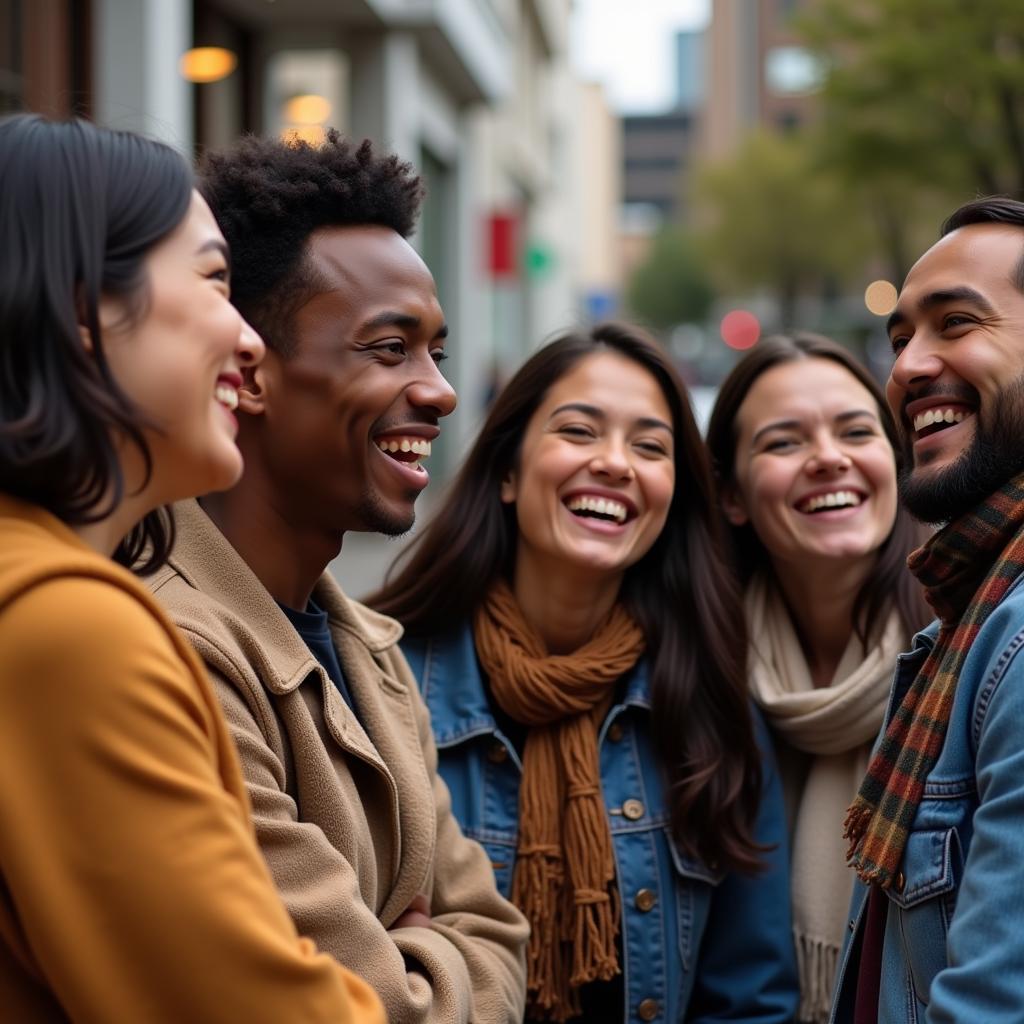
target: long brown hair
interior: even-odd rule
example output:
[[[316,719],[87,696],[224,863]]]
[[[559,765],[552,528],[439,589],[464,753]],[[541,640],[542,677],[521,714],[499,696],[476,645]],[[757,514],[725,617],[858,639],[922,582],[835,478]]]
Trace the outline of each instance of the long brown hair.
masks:
[[[398,560],[384,587],[367,601],[377,609],[399,619],[411,635],[446,634],[466,623],[497,578],[512,578],[517,537],[514,507],[500,502],[501,480],[516,466],[528,422],[552,385],[589,355],[611,350],[641,365],[656,378],[673,414],[676,484],[665,527],[650,551],[626,572],[619,597],[644,630],[650,666],[653,738],[667,777],[672,831],[681,849],[713,866],[755,871],[760,850],[751,835],[763,777],[746,694],[743,619],[738,587],[726,564],[709,463],[681,381],[657,343],[635,328],[605,323],[585,333],[567,333],[533,354],[498,396],[464,464],[435,517]]]
[[[720,488],[734,484],[738,412],[754,383],[767,371],[782,364],[817,358],[837,363],[866,388],[875,400],[884,432],[899,464],[901,447],[897,428],[879,385],[847,349],[826,337],[808,332],[774,336],[762,341],[736,365],[721,386],[710,419],[706,440]],[[865,647],[883,613],[895,606],[907,633],[911,635],[933,618],[918,584],[906,567],[906,556],[924,540],[922,529],[902,506],[898,507],[892,530],[880,548],[874,568],[859,591],[853,609],[853,627]],[[768,566],[769,555],[749,523],[730,528],[733,556],[741,580],[745,584],[757,570]]]

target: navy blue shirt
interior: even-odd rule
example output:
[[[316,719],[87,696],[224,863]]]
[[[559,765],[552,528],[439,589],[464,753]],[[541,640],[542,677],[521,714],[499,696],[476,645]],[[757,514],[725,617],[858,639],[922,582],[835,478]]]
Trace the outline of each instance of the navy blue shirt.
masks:
[[[310,598],[305,611],[298,611],[277,602],[279,606],[317,660],[327,673],[351,710],[356,711],[354,702],[345,681],[329,629],[327,613]]]

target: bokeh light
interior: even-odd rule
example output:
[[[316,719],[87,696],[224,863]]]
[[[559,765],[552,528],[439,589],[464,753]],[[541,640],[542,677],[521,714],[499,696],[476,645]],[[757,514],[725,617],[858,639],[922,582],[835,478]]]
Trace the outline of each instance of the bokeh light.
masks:
[[[877,280],[868,285],[864,294],[864,301],[867,308],[871,313],[880,316],[887,316],[895,308],[898,296],[897,290],[891,282],[884,280]]]
[[[186,51],[179,60],[179,72],[186,80],[196,83],[208,83],[217,81],[226,77],[234,71],[237,65],[237,57],[232,51],[219,47],[198,47]]]
[[[761,326],[756,316],[747,310],[732,310],[723,317],[720,326],[720,334],[726,345],[737,350],[744,350],[753,347],[759,339],[761,332]]]
[[[319,146],[325,141],[326,131],[323,125],[319,124],[312,125],[290,125],[285,127],[280,134],[281,139],[291,145],[301,142],[305,142],[312,146]]]
[[[331,103],[324,97],[317,94],[306,94],[295,96],[288,100],[284,107],[284,119],[295,125],[312,125],[325,123],[331,115]]]

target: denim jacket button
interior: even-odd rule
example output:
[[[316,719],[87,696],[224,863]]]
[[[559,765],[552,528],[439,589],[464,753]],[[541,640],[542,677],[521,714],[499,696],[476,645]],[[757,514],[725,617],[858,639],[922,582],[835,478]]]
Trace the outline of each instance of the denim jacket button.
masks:
[[[631,821],[636,821],[643,817],[645,811],[643,803],[639,800],[635,799],[627,799],[622,806],[622,813],[625,818]]]
[[[624,734],[623,728],[617,721],[609,726],[606,736],[612,742],[620,742]]]
[[[505,745],[499,741],[495,741],[490,746],[487,753],[487,759],[491,762],[496,764],[505,762],[508,757],[508,751]]]
[[[643,913],[649,912],[655,905],[657,901],[657,896],[655,891],[645,888],[641,888],[636,893],[634,899],[635,907]]]
[[[894,880],[893,887],[896,892],[900,894],[904,891],[905,885],[905,877],[903,871],[898,871]]]
[[[637,1008],[637,1015],[641,1020],[649,1022],[654,1020],[660,1014],[660,1006],[657,1000],[650,998],[646,998],[640,1002]]]

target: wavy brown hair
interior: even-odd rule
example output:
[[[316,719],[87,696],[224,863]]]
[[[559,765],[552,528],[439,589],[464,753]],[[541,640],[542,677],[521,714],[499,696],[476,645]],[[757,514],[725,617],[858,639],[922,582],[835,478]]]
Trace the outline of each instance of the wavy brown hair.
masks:
[[[866,388],[875,401],[886,438],[893,449],[899,469],[901,446],[897,428],[879,385],[847,349],[827,337],[808,332],[768,337],[741,359],[721,385],[710,419],[706,438],[719,488],[735,485],[735,462],[737,439],[737,419],[740,408],[755,382],[767,371],[783,364],[818,358],[838,364]],[[862,586],[854,603],[852,625],[865,648],[881,616],[894,605],[909,636],[921,628],[934,617],[924,600],[922,590],[905,565],[908,554],[924,540],[924,532],[905,509],[899,505],[892,530],[880,548],[874,569]],[[757,570],[769,566],[769,555],[749,522],[740,527],[729,526],[733,559],[742,582],[746,584]]]
[[[517,464],[528,423],[551,387],[588,356],[611,351],[638,363],[656,379],[673,414],[676,484],[665,527],[649,552],[625,573],[620,598],[644,631],[650,665],[653,737],[669,785],[671,826],[676,841],[685,851],[711,865],[747,871],[757,870],[760,850],[751,836],[762,785],[761,761],[746,694],[743,619],[738,588],[726,564],[709,463],[681,381],[660,346],[636,328],[608,323],[584,332],[565,334],[533,354],[498,396],[477,439],[437,514],[399,559],[384,587],[367,602],[400,620],[411,635],[447,634],[469,620],[497,578],[512,579],[517,541],[515,509],[500,500],[501,481]]]

